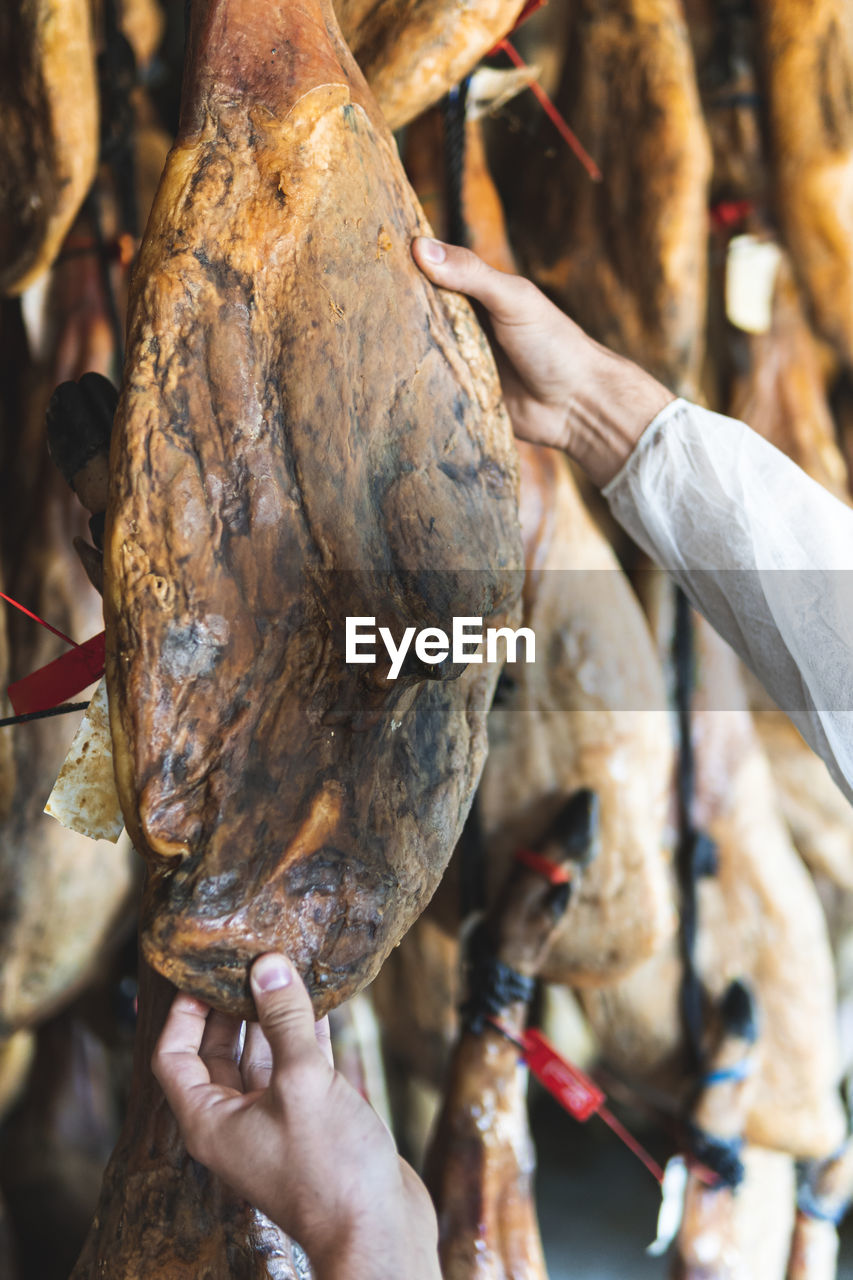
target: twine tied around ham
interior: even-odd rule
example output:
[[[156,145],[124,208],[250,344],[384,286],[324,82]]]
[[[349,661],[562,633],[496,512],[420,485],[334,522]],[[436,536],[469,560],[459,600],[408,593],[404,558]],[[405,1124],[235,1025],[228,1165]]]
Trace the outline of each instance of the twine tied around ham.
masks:
[[[535,979],[523,975],[497,957],[490,941],[485,923],[481,921],[472,934],[469,942],[468,959],[469,973],[468,996],[461,1010],[465,1026],[474,1033],[480,1033],[488,1022],[506,1009],[508,1005],[519,1002],[529,1003],[535,991]]]

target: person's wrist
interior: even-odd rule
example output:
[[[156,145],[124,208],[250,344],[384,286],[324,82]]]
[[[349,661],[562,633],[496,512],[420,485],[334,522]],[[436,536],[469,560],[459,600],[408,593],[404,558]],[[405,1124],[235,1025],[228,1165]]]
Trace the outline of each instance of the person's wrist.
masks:
[[[641,368],[588,338],[567,405],[564,449],[598,487],[605,487],[622,468],[645,430],[665,406],[675,398],[669,390]]]
[[[368,1238],[351,1237],[345,1240],[338,1239],[336,1243],[313,1251],[306,1250],[312,1269],[314,1280],[397,1280],[410,1274],[405,1259],[398,1256],[396,1249],[389,1252],[386,1240],[374,1233]]]
[[[359,1217],[357,1212],[345,1218],[338,1218],[333,1232],[304,1246],[310,1260],[315,1280],[397,1280],[410,1274],[407,1264],[407,1243],[411,1237],[402,1202],[396,1211],[392,1206],[378,1229],[375,1208]],[[420,1280],[413,1273],[412,1280]]]

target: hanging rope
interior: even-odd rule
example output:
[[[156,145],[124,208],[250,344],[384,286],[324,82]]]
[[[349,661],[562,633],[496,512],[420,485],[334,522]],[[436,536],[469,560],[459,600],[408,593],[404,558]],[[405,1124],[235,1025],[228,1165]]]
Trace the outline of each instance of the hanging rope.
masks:
[[[460,837],[458,850],[459,868],[459,900],[460,920],[465,922],[472,913],[483,911],[486,904],[486,855],[479,811],[479,791],[475,796]]]
[[[676,613],[673,652],[676,688],[675,692],[679,735],[679,750],[677,768],[677,793],[680,836],[677,849],[676,866],[680,892],[680,947],[683,970],[680,998],[682,1019],[690,1065],[695,1072],[701,1071],[703,1058],[703,987],[694,956],[698,924],[697,883],[701,876],[715,873],[716,851],[713,842],[695,827],[693,817],[695,782],[695,765],[692,736],[692,698],[695,661],[693,627],[689,601],[681,589],[676,587]]]
[[[466,142],[465,128],[468,82],[467,78],[453,88],[443,100],[441,106],[444,134],[446,237],[451,243],[467,246],[470,242],[463,207],[463,192]]]
[[[121,31],[117,0],[106,0],[104,7],[104,49],[99,60],[101,115],[101,161],[110,166],[116,187],[122,230],[135,238],[139,233],[139,216],[136,193],[135,124],[132,93],[138,79],[135,56],[131,45]]]

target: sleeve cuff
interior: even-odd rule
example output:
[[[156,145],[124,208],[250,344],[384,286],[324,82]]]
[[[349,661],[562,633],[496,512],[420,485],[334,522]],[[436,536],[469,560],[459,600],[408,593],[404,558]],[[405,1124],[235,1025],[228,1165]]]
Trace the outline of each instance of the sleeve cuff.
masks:
[[[690,407],[688,402],[682,398],[676,398],[668,403],[645,428],[625,462],[616,474],[601,491],[605,499],[609,499],[629,473],[636,467],[647,450],[654,445],[656,439],[663,427],[677,414]]]

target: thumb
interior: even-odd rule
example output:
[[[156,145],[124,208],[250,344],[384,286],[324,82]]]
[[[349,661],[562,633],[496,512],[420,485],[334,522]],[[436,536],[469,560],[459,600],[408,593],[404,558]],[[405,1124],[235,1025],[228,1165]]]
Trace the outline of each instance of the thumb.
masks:
[[[482,303],[495,321],[507,323],[516,318],[521,294],[530,290],[529,282],[520,277],[497,270],[489,266],[471,250],[422,236],[414,239],[412,246],[413,257],[423,272],[436,285],[467,294]]]
[[[307,1052],[317,1053],[313,1008],[305,985],[288,960],[279,953],[267,953],[258,958],[252,966],[250,980],[260,1024],[271,1050],[274,1070],[283,1068],[296,1059],[303,1058]]]

